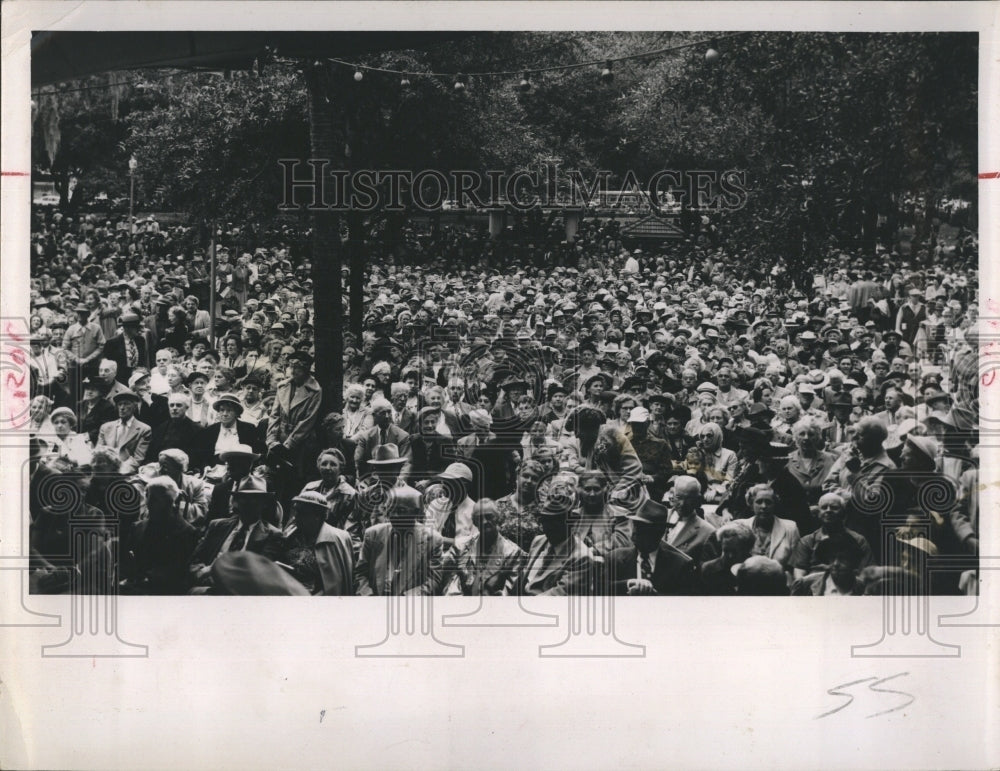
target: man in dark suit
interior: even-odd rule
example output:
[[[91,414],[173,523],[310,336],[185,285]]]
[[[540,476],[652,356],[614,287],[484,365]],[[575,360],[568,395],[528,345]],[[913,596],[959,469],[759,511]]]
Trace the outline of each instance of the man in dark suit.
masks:
[[[195,549],[189,568],[189,576],[194,586],[192,593],[201,594],[207,593],[212,589],[211,565],[219,555],[231,551],[249,551],[277,560],[284,551],[284,540],[279,529],[263,520],[269,509],[275,506],[275,495],[268,491],[264,480],[252,474],[244,478],[233,492],[233,502],[236,516],[211,521],[204,535]]]
[[[369,473],[368,461],[372,459],[375,448],[389,444],[393,444],[398,448],[399,456],[406,460],[400,475],[405,480],[410,466],[409,434],[392,424],[392,407],[388,400],[377,397],[372,400],[371,410],[375,424],[372,428],[360,433],[353,438],[355,442],[355,464],[359,480]]]
[[[201,429],[199,425],[186,416],[189,403],[189,397],[182,393],[171,393],[167,398],[169,417],[167,421],[153,428],[149,445],[145,458],[146,464],[157,460],[161,451],[167,449],[179,449],[190,452]]]
[[[77,405],[76,414],[78,419],[79,433],[87,435],[92,445],[96,445],[99,431],[102,425],[115,419],[118,413],[113,403],[106,397],[104,384],[95,377],[87,377],[82,382],[83,397]]]
[[[542,503],[534,512],[542,531],[531,543],[524,569],[518,576],[513,589],[505,589],[506,594],[538,596],[583,596],[593,594],[598,570],[592,551],[579,537],[573,534],[567,517],[575,499],[575,475],[558,475],[550,483]]]
[[[220,454],[220,458],[226,466],[226,472],[223,477],[212,489],[207,517],[209,521],[232,516],[232,493],[251,472],[260,455],[254,452],[250,446],[244,445],[239,445]]]
[[[411,464],[407,470],[408,475],[404,481],[412,477],[415,481],[415,485],[422,480],[426,481],[436,474],[442,472],[458,457],[454,441],[450,438],[437,433],[436,428],[442,410],[437,407],[428,406],[421,409],[418,415],[417,430],[410,436],[409,443],[411,454]]]
[[[248,445],[257,453],[263,453],[264,445],[254,424],[237,419],[243,413],[243,405],[235,394],[227,393],[219,396],[214,403],[214,409],[219,418],[219,422],[214,423],[199,431],[192,447],[192,460],[194,466],[201,468],[219,463],[219,454],[240,445]]]
[[[139,316],[131,311],[127,311],[121,317],[120,322],[123,332],[107,340],[104,346],[103,357],[114,361],[118,364],[117,377],[123,382],[127,382],[133,371],[139,367],[151,368],[149,345],[141,330],[141,321]]]
[[[669,511],[666,507],[650,499],[634,514],[629,515],[632,525],[632,546],[616,548],[609,554],[609,567],[612,572],[612,587],[616,595],[692,595],[698,593],[698,564],[687,555],[662,540],[665,533]]]
[[[139,410],[137,414],[140,421],[144,422],[154,430],[167,421],[170,417],[167,396],[152,393],[150,385],[151,378],[148,370],[136,369],[129,378],[128,387],[140,396]]]

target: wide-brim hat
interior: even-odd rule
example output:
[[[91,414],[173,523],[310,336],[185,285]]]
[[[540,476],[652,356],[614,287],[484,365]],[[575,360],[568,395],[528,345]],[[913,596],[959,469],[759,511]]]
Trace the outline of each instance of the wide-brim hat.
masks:
[[[674,405],[670,410],[665,417],[665,420],[676,419],[681,423],[686,425],[692,419],[692,412],[690,408],[685,405]]]
[[[613,381],[610,375],[602,372],[594,375],[587,379],[584,385],[584,389],[589,389],[592,384],[597,380],[601,381],[605,389],[611,388]]]
[[[141,401],[140,396],[130,389],[125,388],[112,397],[112,401],[116,403],[122,400],[127,400],[137,402]]]
[[[325,495],[315,490],[301,491],[298,495],[292,498],[292,503],[296,503],[303,505],[314,506],[326,510],[330,505]]]
[[[94,377],[90,376],[83,379],[81,385],[83,389],[88,389],[88,388],[96,390],[102,394],[106,393],[107,387],[104,382]]]
[[[229,393],[218,395],[212,406],[216,409],[221,405],[227,404],[235,408],[238,416],[244,412],[244,407],[239,399],[235,394]]]
[[[507,391],[520,388],[526,390],[529,388],[529,383],[522,379],[512,376],[500,383],[499,387]]]
[[[780,460],[787,459],[793,450],[793,446],[783,443],[771,441],[762,450],[762,457],[774,460]]]
[[[647,499],[643,504],[636,512],[626,515],[631,521],[653,525],[660,525],[665,526],[668,520],[669,510],[666,506],[651,499]]]
[[[768,432],[752,427],[738,427],[735,431],[735,435],[738,441],[742,444],[748,445],[756,449],[762,449],[768,446],[770,442],[770,436]]]
[[[307,368],[312,366],[313,362],[313,357],[308,353],[304,351],[296,351],[288,355],[288,363],[298,362],[303,366]]]
[[[274,498],[274,492],[267,489],[267,484],[265,479],[254,475],[250,475],[241,480],[232,492],[232,496],[243,495],[266,496]]]
[[[760,402],[755,402],[750,405],[746,414],[748,420],[764,420],[768,422],[774,418],[776,413],[764,404]]]
[[[921,551],[930,556],[935,556],[939,553],[937,546],[927,538],[921,536],[917,536],[912,538],[906,538],[897,536],[896,540],[900,544],[907,547]]]
[[[929,406],[937,402],[945,402],[950,406],[952,403],[952,396],[946,392],[940,391],[934,391],[925,395],[923,400],[925,404]]]
[[[195,370],[190,373],[185,379],[185,384],[188,385],[192,384],[196,379],[204,379],[207,383],[211,378],[206,374],[202,372]]]
[[[259,460],[260,455],[254,452],[251,446],[244,444],[239,444],[219,454],[220,459],[225,462],[231,459],[244,458],[248,458],[254,460]]]
[[[393,443],[389,443],[376,446],[373,451],[373,457],[367,461],[369,466],[383,466],[387,467],[404,465],[408,460],[404,457],[400,457],[398,446]]]

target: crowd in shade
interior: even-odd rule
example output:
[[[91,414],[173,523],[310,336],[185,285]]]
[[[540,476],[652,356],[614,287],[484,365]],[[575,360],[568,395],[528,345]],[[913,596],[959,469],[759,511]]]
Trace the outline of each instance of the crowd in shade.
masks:
[[[726,248],[712,237],[641,244],[626,241],[615,221],[586,220],[571,243],[552,233],[495,239],[477,230],[407,224],[399,238],[369,244],[363,335],[345,337],[343,410],[333,413],[314,372],[313,267],[306,232],[223,226],[218,233],[216,284],[193,230],[147,218],[137,223],[39,210],[34,213],[30,292],[31,584],[35,592],[103,591],[140,594],[487,595],[854,595],[884,593],[975,593],[978,580],[978,246],[969,232],[950,243],[881,244],[869,252],[832,246],[814,258],[810,286],[796,285],[788,263]]]

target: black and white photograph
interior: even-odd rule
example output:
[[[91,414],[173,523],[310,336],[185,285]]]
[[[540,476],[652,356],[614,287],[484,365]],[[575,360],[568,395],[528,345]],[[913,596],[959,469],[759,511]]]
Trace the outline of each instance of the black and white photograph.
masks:
[[[147,594],[825,595],[976,593],[978,441],[977,35],[969,34],[658,33],[169,33],[41,33],[33,39],[30,384],[32,590],[65,593],[85,574],[95,590]],[[87,518],[95,535],[82,550],[70,547],[73,518]]]
[[[746,4],[728,28],[722,3],[521,3],[427,3],[428,17],[400,3],[298,3],[301,22],[278,3],[245,2],[246,20],[232,3],[202,3],[206,16],[126,2],[144,22],[59,19],[27,28],[7,18],[4,115],[4,240],[1,577],[9,630],[32,641],[17,653],[94,681],[112,737],[124,702],[97,679],[201,692],[213,711],[239,706],[214,739],[123,761],[112,747],[85,741],[82,755],[50,754],[26,724],[5,767],[209,768],[343,765],[361,768],[817,767],[979,768],[997,760],[994,661],[996,535],[979,518],[995,494],[989,463],[999,304],[985,274],[997,212],[983,188],[1000,184],[983,115],[996,96],[994,28],[968,4],[930,4],[907,25],[893,3],[798,4]],[[499,674],[520,656],[505,646],[491,675],[481,645],[510,646],[521,634],[530,668],[511,675],[535,709],[572,711],[570,734],[548,743],[540,737],[563,724],[553,715],[508,757],[469,688],[478,676],[508,724],[518,709]],[[353,733],[381,710],[390,726],[340,755],[238,738],[254,719]],[[716,745],[707,724],[673,756],[680,703],[695,691],[698,708],[725,700],[725,714],[779,714],[779,722]],[[643,716],[623,744],[670,716],[669,737],[613,755],[598,739],[630,703]],[[356,713],[348,682],[385,702],[409,682],[407,699]],[[781,751],[780,724],[831,747]],[[0,714],[38,721],[39,704],[13,701]],[[253,679],[229,689],[218,677],[244,661]],[[307,669],[339,695],[319,700],[301,678]],[[896,763],[890,743],[916,731],[920,737]],[[414,733],[396,724],[410,711],[423,712]],[[936,719],[934,700],[954,724],[916,730]],[[460,714],[484,730],[457,737]],[[247,743],[226,762],[226,742]]]

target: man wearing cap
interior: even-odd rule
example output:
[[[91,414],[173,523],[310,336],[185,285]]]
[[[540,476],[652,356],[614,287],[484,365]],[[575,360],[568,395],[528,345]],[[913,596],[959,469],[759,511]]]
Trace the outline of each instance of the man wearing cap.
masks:
[[[166,422],[169,418],[168,400],[165,396],[152,393],[150,385],[150,375],[147,369],[138,369],[131,374],[128,383],[128,387],[140,396],[140,402],[137,417],[153,429]]]
[[[204,535],[195,550],[189,568],[189,576],[195,588],[192,593],[207,594],[212,586],[211,567],[215,560],[222,554],[232,551],[249,551],[274,559],[280,559],[285,549],[281,530],[264,520],[265,515],[272,514],[275,506],[274,494],[268,491],[265,480],[251,474],[240,481],[232,493],[234,516],[210,521]]]
[[[333,526],[327,521],[328,511],[327,498],[321,492],[304,490],[292,499],[293,519],[285,530],[285,550],[281,562],[289,566],[293,576],[307,587],[312,595],[339,596],[354,594],[354,553],[350,535],[342,529]]]
[[[540,490],[540,502],[534,513],[543,533],[533,538],[524,568],[513,588],[504,593],[517,595],[576,596],[591,595],[594,589],[595,565],[591,551],[578,536],[573,535],[568,518],[575,505],[577,483],[575,474],[561,473],[550,481],[544,492]]]
[[[453,546],[460,547],[475,531],[472,515],[474,504],[469,494],[473,479],[473,472],[466,463],[455,462],[450,464],[431,481],[431,485],[428,489],[428,500],[426,504],[427,523],[442,536],[443,548],[447,549]]]
[[[129,310],[122,314],[120,321],[122,332],[117,335],[108,339],[104,346],[103,356],[116,362],[120,380],[127,381],[135,369],[141,367],[148,369],[151,365],[149,354],[148,342],[141,333],[141,320],[137,314]]]
[[[230,393],[223,393],[217,397],[213,405],[218,421],[211,424],[199,432],[192,446],[192,456],[195,467],[205,468],[219,462],[221,454],[239,445],[248,445],[257,453],[262,453],[265,449],[254,424],[238,419],[243,412],[243,406],[237,395]]]
[[[686,554],[663,540],[667,525],[669,511],[666,507],[652,500],[647,500],[639,510],[628,517],[632,524],[631,545],[618,548],[612,551],[607,560],[611,576],[612,588],[614,595],[692,595],[698,593],[698,564]]]
[[[90,319],[90,308],[82,303],[75,306],[76,321],[68,327],[62,341],[62,347],[67,351],[68,361],[71,367],[71,393],[75,392],[78,385],[84,377],[95,373],[97,359],[101,356],[106,339],[99,323]]]
[[[850,440],[851,421],[853,409],[853,404],[850,394],[842,392],[833,396],[828,405],[831,416],[831,419],[825,428],[823,433],[826,444],[831,450],[840,452]]]
[[[434,595],[439,592],[442,579],[442,538],[436,531],[425,524],[420,493],[409,487],[397,487],[389,492],[386,504],[388,521],[375,524],[365,530],[355,569],[355,585],[358,596]]]
[[[311,434],[318,416],[322,398],[322,389],[310,372],[313,357],[303,352],[297,352],[288,358],[291,374],[288,380],[278,386],[270,414],[266,440],[269,464],[286,461],[290,462],[296,476],[287,492],[301,488],[302,481],[310,471],[311,460],[308,456],[312,445]]]
[[[922,301],[922,294],[919,289],[914,288],[909,290],[907,301],[898,311],[895,323],[895,330],[902,338],[908,344],[912,347],[922,324],[927,318],[926,309]]]
[[[661,500],[666,490],[667,484],[673,470],[670,448],[666,441],[649,433],[650,413],[646,408],[639,406],[632,409],[629,415],[628,422],[632,432],[631,443],[642,465],[643,471],[643,483],[647,485],[651,497],[655,500]]]
[[[113,399],[118,415],[118,419],[103,424],[98,432],[97,447],[106,446],[118,452],[121,463],[121,473],[127,475],[135,473],[145,457],[151,436],[151,430],[149,426],[137,420],[134,416],[140,400],[137,394],[126,388]]]

